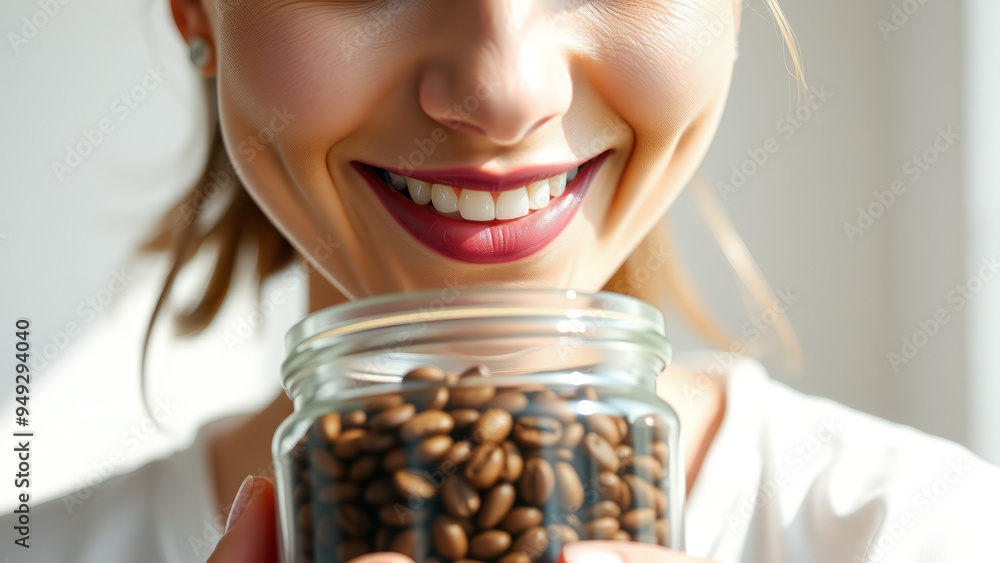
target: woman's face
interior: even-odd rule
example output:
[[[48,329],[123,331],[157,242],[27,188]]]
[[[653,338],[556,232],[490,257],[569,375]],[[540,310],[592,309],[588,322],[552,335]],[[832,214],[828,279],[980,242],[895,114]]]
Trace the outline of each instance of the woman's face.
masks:
[[[599,290],[662,216],[701,161],[720,120],[731,80],[737,1],[714,0],[200,0],[177,0],[205,17],[215,49],[221,124],[229,155],[251,195],[288,240],[349,298],[431,287],[482,285],[566,287],[586,291]]]

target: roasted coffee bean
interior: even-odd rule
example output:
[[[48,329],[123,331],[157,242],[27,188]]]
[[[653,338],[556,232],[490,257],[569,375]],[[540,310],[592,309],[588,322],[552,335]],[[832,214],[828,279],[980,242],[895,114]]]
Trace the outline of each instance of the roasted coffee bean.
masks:
[[[375,506],[381,506],[393,502],[396,498],[395,491],[391,483],[386,479],[378,479],[373,481],[365,488],[363,497],[366,503]]]
[[[595,504],[588,507],[585,512],[585,517],[587,520],[591,520],[602,517],[606,517],[619,518],[622,513],[620,506],[616,502],[609,500],[604,500],[598,502]]]
[[[671,537],[669,521],[664,519],[658,519],[655,523],[654,528],[655,526],[656,540],[659,545],[669,545]]]
[[[333,457],[327,450],[318,448],[312,451],[311,458],[311,463],[314,468],[325,476],[336,479],[343,478],[347,472],[347,467],[345,463]]]
[[[367,431],[362,428],[352,428],[342,432],[334,443],[333,450],[334,455],[342,459],[352,460],[360,454],[361,448],[361,441],[367,435]]]
[[[499,443],[506,440],[512,429],[513,423],[513,419],[510,412],[499,408],[491,408],[482,414],[472,427],[471,432],[471,438],[476,442],[490,441]]]
[[[382,459],[382,465],[385,472],[391,473],[399,469],[403,469],[408,465],[409,461],[408,450],[404,447],[399,447],[389,450]]]
[[[574,514],[566,514],[563,518],[563,522],[578,532],[582,531],[582,527],[583,525],[580,519]]]
[[[440,515],[433,520],[431,534],[435,550],[442,556],[449,559],[462,559],[467,555],[469,546],[467,534],[460,523],[449,515]]]
[[[455,430],[463,430],[469,428],[482,416],[479,410],[469,408],[471,409],[457,409],[449,411],[449,413],[454,420]]]
[[[592,401],[599,401],[599,397],[598,394],[594,388],[590,386],[584,386],[577,389],[575,393],[576,397]]]
[[[445,379],[445,373],[439,367],[428,365],[413,369],[403,376],[402,380],[405,382],[416,381],[439,382],[443,382]]]
[[[583,441],[585,450],[593,459],[601,470],[617,472],[619,466],[619,462],[618,458],[609,442],[599,435],[592,432],[586,435]]]
[[[468,441],[464,440],[454,443],[445,454],[438,462],[438,470],[449,475],[455,473],[461,464],[465,463],[471,456],[472,452],[472,446]]]
[[[656,458],[650,455],[640,455],[632,457],[629,461],[628,468],[630,472],[652,483],[658,482],[663,476],[661,464]]]
[[[510,534],[501,530],[490,530],[479,533],[471,538],[469,544],[469,556],[484,560],[490,560],[495,558],[506,552],[511,545],[512,541]]]
[[[370,520],[365,512],[355,505],[351,504],[347,504],[341,506],[337,512],[336,521],[338,528],[348,535],[354,537],[360,537],[366,534],[370,527]]]
[[[487,529],[495,527],[510,511],[514,504],[516,497],[516,492],[513,486],[509,483],[499,483],[492,488],[484,495],[481,508],[478,513],[477,522],[481,529]]]
[[[307,499],[310,493],[310,488],[308,484],[304,482],[300,482],[294,486],[292,498],[295,502],[299,503]]]
[[[531,506],[520,506],[512,509],[500,523],[500,528],[514,535],[517,535],[530,528],[540,525],[543,520],[544,514],[539,508]]]
[[[384,394],[371,398],[365,402],[363,409],[371,418],[372,413],[376,413],[402,405],[405,400],[403,396],[394,394]]]
[[[449,391],[443,387],[438,387],[424,393],[419,394],[418,399],[421,409],[426,409],[439,410],[445,408],[449,401],[450,397]]]
[[[629,437],[630,431],[629,425],[626,419],[620,416],[615,416],[614,419],[618,426],[620,436],[621,436],[623,441]]]
[[[564,544],[580,540],[579,534],[570,526],[561,524],[551,524],[546,528],[549,537],[557,540],[560,544]]]
[[[654,496],[654,508],[658,516],[662,517],[666,517],[666,514],[668,506],[668,500],[666,492],[655,486],[652,488]]]
[[[498,563],[531,563],[532,560],[524,553],[512,551],[513,552],[509,552],[496,561]]]
[[[418,444],[414,450],[414,459],[419,463],[426,463],[438,460],[448,452],[454,444],[454,440],[449,435],[436,435],[425,439]]]
[[[637,508],[624,513],[620,519],[621,526],[629,530],[634,531],[640,528],[652,525],[656,519],[656,515],[654,510],[650,508]]]
[[[478,489],[490,488],[498,479],[504,466],[504,453],[502,447],[495,442],[486,441],[474,450],[465,467],[464,475],[472,485]]]
[[[655,508],[655,488],[643,479],[634,475],[625,475],[623,479],[627,485],[631,495],[635,508]]]
[[[513,483],[517,481],[523,472],[524,461],[521,452],[514,442],[507,440],[502,445],[505,457],[504,465],[500,477],[502,480]]]
[[[379,462],[379,458],[374,456],[363,456],[352,463],[348,472],[348,478],[354,481],[364,481],[371,477],[378,468]]]
[[[622,437],[617,424],[611,416],[600,414],[592,414],[586,420],[591,432],[598,434],[603,438],[612,446],[617,446],[621,441]]]
[[[631,535],[624,530],[619,529],[614,535],[611,539],[618,541],[631,541],[632,539]]]
[[[534,457],[526,460],[524,470],[519,482],[519,492],[528,504],[542,505],[552,493],[555,488],[555,474],[553,468],[545,459]]]
[[[397,444],[397,440],[394,433],[384,433],[369,432],[361,437],[358,443],[361,450],[368,453],[381,453],[387,451]]]
[[[531,561],[535,561],[548,549],[548,535],[546,529],[540,526],[536,526],[526,530],[518,536],[513,545],[511,551],[522,553],[528,556]]]
[[[415,498],[423,500],[427,500],[434,497],[437,491],[436,487],[427,478],[412,471],[400,469],[393,474],[393,484],[397,493],[403,497],[409,499]]]
[[[497,388],[493,387],[480,385],[471,385],[469,386],[456,386],[451,389],[448,405],[449,409],[461,409],[476,408],[483,405],[495,396]]]
[[[398,528],[412,525],[419,522],[426,520],[429,515],[427,509],[412,509],[402,503],[393,503],[382,506],[378,512],[380,521],[386,525]]]
[[[380,432],[387,432],[396,428],[409,420],[415,415],[416,407],[412,404],[407,403],[381,411],[372,417],[368,424],[371,429]]]
[[[614,535],[620,528],[618,519],[607,517],[602,517],[586,522],[583,526],[583,535],[584,539],[612,539]]]
[[[564,428],[563,435],[558,444],[562,448],[566,448],[571,450],[577,448],[582,440],[585,433],[583,425],[577,422],[571,422],[566,426]]]
[[[620,444],[615,447],[615,451],[620,461],[629,459],[629,458],[633,457],[634,453],[633,449],[629,446],[624,444]]]
[[[345,416],[342,422],[344,428],[354,428],[363,426],[366,423],[367,417],[364,411],[359,409],[350,412]]]
[[[404,555],[414,560],[421,561],[429,546],[427,539],[422,530],[415,528],[410,528],[401,531],[394,537],[390,544],[390,550]]]
[[[296,524],[302,528],[308,529],[312,527],[312,506],[309,504],[305,504],[296,512]]]
[[[463,475],[452,475],[446,478],[442,486],[442,502],[447,512],[453,516],[460,518],[471,516],[479,510],[481,503],[478,491],[469,483]]]
[[[341,430],[341,419],[340,414],[336,412],[324,414],[320,419],[319,423],[322,433],[326,440],[330,442],[334,441],[339,437]]]
[[[317,492],[317,499],[323,502],[348,502],[357,499],[361,493],[360,487],[355,483],[347,481],[339,481],[324,487]]]
[[[403,439],[411,441],[418,440],[434,435],[441,434],[448,434],[454,427],[454,421],[446,412],[439,410],[428,410],[416,415],[400,427],[399,432]]]
[[[545,416],[521,416],[513,427],[513,436],[516,443],[523,448],[534,449],[555,445],[562,437],[562,424],[554,418]]]
[[[653,445],[652,449],[654,457],[660,462],[662,466],[667,466],[669,461],[669,448],[665,442],[661,441],[656,441]]]
[[[622,496],[622,489],[626,488],[619,476],[614,471],[602,471],[598,477],[598,489],[601,500],[609,500],[620,504],[620,500]]]
[[[515,416],[523,412],[528,404],[528,398],[523,392],[512,390],[506,390],[498,393],[484,405],[483,409],[500,409],[510,414]]]
[[[565,426],[575,423],[577,413],[575,407],[572,403],[562,400],[556,394],[547,390],[537,395],[534,399],[534,412],[543,415],[551,416],[557,419]]]
[[[570,449],[561,448],[556,450],[555,454],[557,459],[561,461],[572,463],[574,457],[574,453]]]
[[[560,461],[555,464],[555,478],[558,491],[559,505],[562,510],[566,512],[575,512],[582,506],[584,499],[584,488],[580,479],[579,475],[571,464],[564,461]]]

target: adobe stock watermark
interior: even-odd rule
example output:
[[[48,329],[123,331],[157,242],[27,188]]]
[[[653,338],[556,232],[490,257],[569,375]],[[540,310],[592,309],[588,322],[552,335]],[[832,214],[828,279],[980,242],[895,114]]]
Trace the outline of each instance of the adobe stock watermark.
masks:
[[[730,532],[738,532],[749,523],[758,509],[767,504],[790,479],[794,475],[800,473],[810,462],[818,457],[825,445],[843,430],[843,423],[831,415],[820,419],[819,426],[811,437],[787,451],[780,461],[781,464],[769,478],[763,479],[756,493],[752,496],[743,495],[735,511],[727,516]]]
[[[694,384],[683,384],[682,390],[688,403],[692,404],[707,391],[711,388],[713,381],[721,378],[723,374],[727,373],[735,361],[737,355],[742,355],[747,351],[748,347],[757,341],[775,325],[781,315],[787,312],[801,297],[790,288],[790,286],[777,291],[775,297],[769,306],[743,323],[740,328],[740,333],[748,338],[743,341],[735,341],[731,343],[727,351],[713,351],[713,360],[705,369],[701,370]]]
[[[918,329],[910,335],[901,337],[901,345],[898,351],[888,351],[887,359],[894,373],[899,373],[900,367],[907,364],[923,350],[930,342],[952,319],[951,313],[960,311],[983,290],[987,283],[994,279],[1000,269],[1000,258],[994,254],[988,257],[982,257],[976,274],[969,277],[962,283],[958,284],[946,295],[945,300],[951,307],[940,307],[929,318],[919,320],[916,324]]]
[[[131,426],[121,434],[120,445],[103,458],[90,463],[90,467],[86,474],[77,479],[78,485],[77,491],[62,498],[62,502],[68,514],[72,515],[76,509],[92,496],[95,489],[112,476],[120,465],[144,443],[157,432],[157,423],[163,423],[174,415],[178,408],[170,397],[163,399],[157,399],[153,405],[151,411],[153,418],[146,417]]]
[[[480,108],[482,102],[495,92],[500,83],[495,75],[491,75],[489,81],[479,83],[476,87],[473,94],[469,94],[460,102],[455,102],[449,109],[444,112],[447,127],[455,131],[462,122]],[[442,127],[435,127],[427,137],[413,141],[416,148],[407,155],[399,155],[397,167],[402,175],[408,175],[435,153],[437,148],[448,139],[448,134]]]
[[[94,153],[117,129],[116,121],[109,117],[103,117],[97,122],[95,127],[82,129],[79,141],[65,145],[65,154],[61,159],[51,161],[51,169],[57,180],[61,183],[65,176],[79,168],[87,157]],[[117,123],[123,122],[161,85],[168,74],[158,66],[146,65],[145,73],[136,85],[115,97],[110,104],[110,113],[117,119]]]
[[[878,19],[877,24],[880,33],[885,41],[888,41],[891,35],[897,32],[910,21],[910,18],[916,15],[925,4],[927,4],[928,0],[904,0],[900,3],[894,3],[888,18]]]
[[[717,181],[715,187],[723,202],[728,202],[731,197],[742,189],[750,179],[766,166],[772,156],[781,149],[781,140],[788,141],[809,122],[813,119],[835,94],[827,89],[824,83],[818,90],[810,89],[806,102],[779,119],[775,124],[774,128],[778,136],[769,137],[757,146],[746,149],[747,158],[741,162],[730,167],[729,179]]]
[[[922,488],[911,497],[911,508],[901,513],[899,517],[891,522],[883,523],[878,532],[870,541],[863,555],[855,555],[851,560],[856,563],[876,563],[882,560],[914,526],[922,515],[926,514],[946,497],[953,487],[960,483],[972,469],[963,458],[949,460],[941,476]]]
[[[687,42],[681,53],[682,64],[687,67],[703,55],[709,47],[713,45],[725,31],[733,32],[734,15],[730,4],[726,3],[723,7],[721,15],[710,20],[703,30],[693,35],[684,35]]]
[[[76,315],[80,320],[70,320],[59,330],[47,334],[47,342],[38,346],[37,351],[31,359],[31,369],[41,371],[55,358],[70,345],[71,341],[82,333],[83,329],[97,318],[100,313],[109,307],[112,303],[129,285],[136,277],[125,268],[121,268],[113,271],[106,285],[95,294],[80,302],[75,309]]]
[[[873,200],[865,206],[857,208],[857,215],[853,222],[843,222],[842,227],[846,237],[851,244],[873,227],[876,221],[895,205],[898,197],[907,193],[908,188],[917,183],[930,168],[947,152],[955,145],[960,136],[949,127],[937,129],[937,135],[929,146],[919,153],[915,153],[902,164],[901,171],[909,180],[910,185],[899,179],[893,180],[887,189],[873,191]]]
[[[62,13],[62,7],[69,4],[71,0],[37,0],[36,5],[40,8],[28,16],[23,16],[19,22],[20,27],[13,31],[9,31],[7,35],[8,41],[15,55],[33,39],[57,17]]]

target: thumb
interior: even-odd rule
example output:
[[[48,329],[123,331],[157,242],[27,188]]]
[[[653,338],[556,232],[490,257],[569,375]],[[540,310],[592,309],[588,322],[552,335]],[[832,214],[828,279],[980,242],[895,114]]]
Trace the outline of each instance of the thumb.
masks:
[[[564,548],[558,563],[647,563],[651,562],[662,563],[711,563],[704,559],[696,558],[658,545],[638,542],[618,541],[602,541],[589,540],[569,543]]]
[[[218,543],[207,563],[273,563],[277,562],[277,535],[275,511],[275,489],[272,481],[264,477],[247,476],[240,488],[235,499],[227,522],[226,531]]]

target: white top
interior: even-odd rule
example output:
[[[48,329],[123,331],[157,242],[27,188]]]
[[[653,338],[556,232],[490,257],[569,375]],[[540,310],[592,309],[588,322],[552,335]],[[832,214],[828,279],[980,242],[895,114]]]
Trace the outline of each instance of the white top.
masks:
[[[685,530],[688,553],[722,562],[835,562],[842,563],[907,562],[1000,562],[1000,470],[951,442],[853,410],[831,400],[807,396],[769,379],[763,367],[753,359],[739,358],[724,377],[727,396],[725,417],[704,461],[686,508]],[[223,517],[216,518],[204,448],[206,437],[237,419],[229,418],[204,426],[187,449],[100,484],[90,497],[71,504],[60,498],[31,509],[31,550],[16,547],[13,514],[0,517],[0,551],[13,563],[204,562],[224,529]]]

